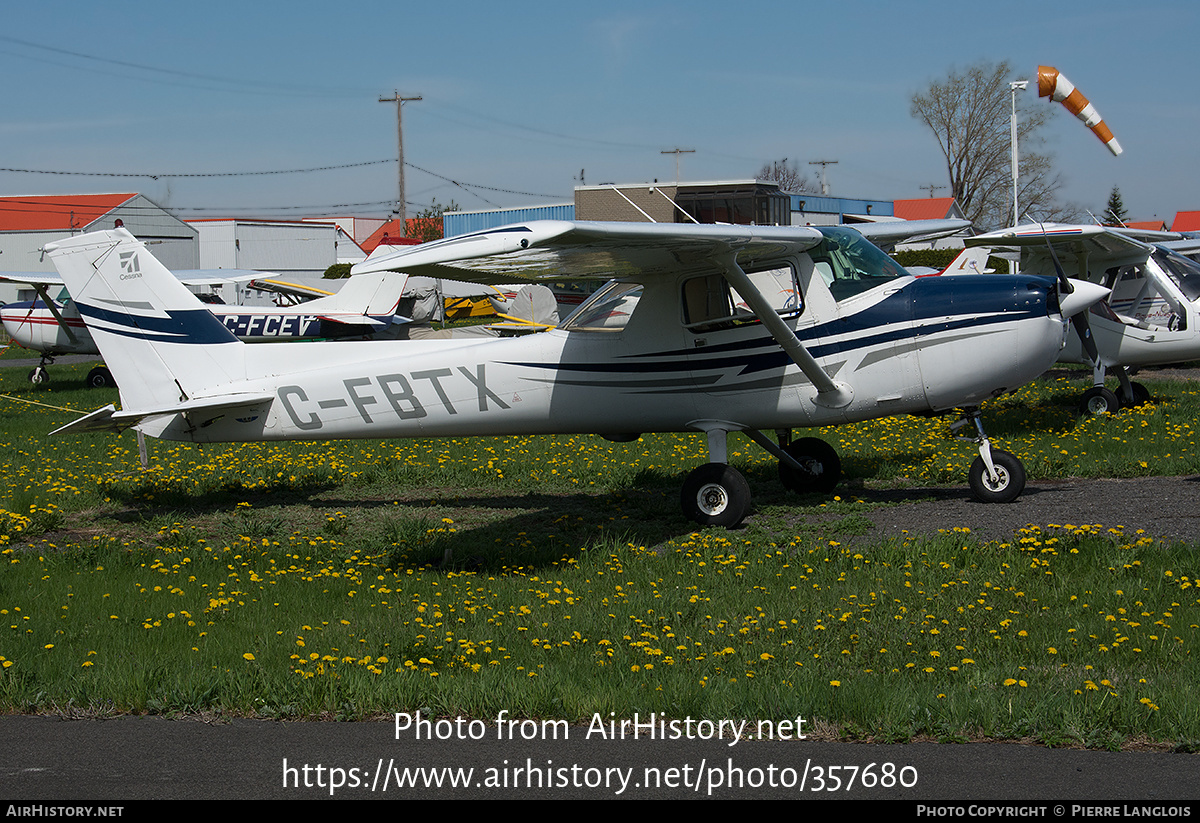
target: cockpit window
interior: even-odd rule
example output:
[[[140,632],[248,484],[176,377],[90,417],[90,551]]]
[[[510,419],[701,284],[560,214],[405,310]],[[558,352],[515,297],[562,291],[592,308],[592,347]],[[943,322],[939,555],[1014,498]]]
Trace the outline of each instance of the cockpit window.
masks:
[[[1180,331],[1186,329],[1186,312],[1162,275],[1156,274],[1153,267],[1148,263],[1114,267],[1106,272],[1105,285],[1112,290],[1105,302],[1120,322],[1147,329],[1158,328],[1174,331]],[[1153,255],[1159,267],[1170,280],[1178,279],[1170,271],[1169,264],[1157,252]]]
[[[878,247],[854,230],[834,227],[819,229],[826,239],[808,252],[813,261],[816,273],[826,282],[835,300],[840,301],[864,292],[882,284],[910,276],[908,272]]]
[[[744,323],[759,321],[747,302],[719,273],[689,278],[683,284],[683,320],[685,327],[697,333],[732,327]],[[792,265],[784,265],[779,267],[747,271],[747,277],[777,313],[784,317],[802,313],[803,304]]]
[[[561,326],[564,330],[575,332],[580,331],[591,332],[618,332],[624,329],[637,305],[642,293],[642,284],[613,281],[596,292],[581,305]]]
[[[1200,298],[1200,264],[1176,252],[1160,249],[1153,254],[1155,259],[1166,273],[1178,286],[1187,300],[1194,301]]]

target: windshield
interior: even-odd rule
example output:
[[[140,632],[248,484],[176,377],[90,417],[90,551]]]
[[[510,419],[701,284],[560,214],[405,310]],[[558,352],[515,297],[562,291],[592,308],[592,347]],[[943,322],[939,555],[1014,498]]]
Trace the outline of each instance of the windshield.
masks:
[[[1177,285],[1188,301],[1194,301],[1200,298],[1200,264],[1173,251],[1160,248],[1154,253],[1154,258]]]
[[[808,252],[814,263],[815,269],[829,287],[834,299],[840,301],[885,283],[910,276],[908,272],[878,247],[854,230],[842,228],[824,228],[819,229],[826,239]]]

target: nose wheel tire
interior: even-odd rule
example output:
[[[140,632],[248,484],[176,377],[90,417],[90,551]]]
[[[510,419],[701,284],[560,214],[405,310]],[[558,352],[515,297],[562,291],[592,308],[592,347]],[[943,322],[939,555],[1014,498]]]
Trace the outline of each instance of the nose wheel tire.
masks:
[[[39,365],[32,370],[28,376],[29,381],[34,384],[40,384],[47,383],[51,380],[48,372],[44,367]]]
[[[1021,493],[1025,485],[1026,475],[1021,461],[1012,454],[1002,450],[992,449],[991,456],[997,477],[994,481],[989,478],[986,467],[982,457],[977,457],[972,464],[969,474],[969,482],[972,493],[979,501],[987,503],[1008,503],[1016,499]]]
[[[835,488],[841,477],[840,459],[836,451],[827,442],[817,438],[805,437],[785,446],[784,451],[802,465],[809,471],[800,471],[781,461],[779,465],[779,478],[787,490],[799,493],[828,493]]]
[[[688,518],[702,526],[716,526],[731,527],[740,523],[748,512],[750,501],[750,490],[745,478],[735,469],[725,464],[708,463],[692,471],[684,481],[681,497],[683,512]]]

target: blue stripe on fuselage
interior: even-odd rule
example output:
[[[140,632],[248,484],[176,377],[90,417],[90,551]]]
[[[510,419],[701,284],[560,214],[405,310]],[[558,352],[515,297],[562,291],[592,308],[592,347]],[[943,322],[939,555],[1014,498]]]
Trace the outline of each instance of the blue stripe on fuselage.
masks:
[[[944,284],[935,279],[917,280],[907,288],[859,312],[811,328],[795,330],[802,343],[835,336],[844,338],[808,348],[813,357],[824,357],[911,338],[967,328],[978,328],[1046,314],[1046,295],[1056,282],[1050,277],[981,276],[955,278]],[[509,364],[563,371],[601,373],[647,373],[742,367],[738,374],[748,374],[790,365],[792,360],[771,337],[759,336],[752,339],[708,346],[702,349],[681,349],[632,355],[612,363],[513,363]],[[845,339],[847,335],[887,326],[895,328],[873,334]],[[645,358],[669,358],[668,362],[645,362]],[[923,322],[935,317],[947,318],[934,323]],[[1028,293],[1028,297],[1018,300],[1016,295]]]

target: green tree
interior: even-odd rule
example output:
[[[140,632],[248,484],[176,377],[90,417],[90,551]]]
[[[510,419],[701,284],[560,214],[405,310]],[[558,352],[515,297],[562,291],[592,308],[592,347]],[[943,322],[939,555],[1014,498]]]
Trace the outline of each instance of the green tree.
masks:
[[[999,63],[981,62],[961,72],[953,70],[942,80],[932,82],[927,89],[912,96],[910,113],[933,130],[945,159],[950,188],[965,216],[981,229],[1009,225],[1012,218],[1011,141],[1011,92],[1009,84],[1015,73],[1007,60]],[[1022,213],[1031,212],[1044,219],[1063,219],[1066,210],[1056,203],[1056,195],[1063,182],[1053,169],[1052,156],[1038,151],[1042,141],[1040,132],[1056,109],[1036,103],[1036,96],[1018,91],[1019,202]]]
[[[443,239],[444,231],[442,216],[446,212],[457,212],[460,208],[452,199],[448,205],[441,205],[435,198],[431,205],[419,211],[417,215],[407,221],[407,236],[422,242]]]
[[[1128,214],[1124,206],[1118,187],[1114,185],[1103,213],[1103,220],[1106,225],[1115,226],[1123,226],[1127,224],[1128,220]]]

